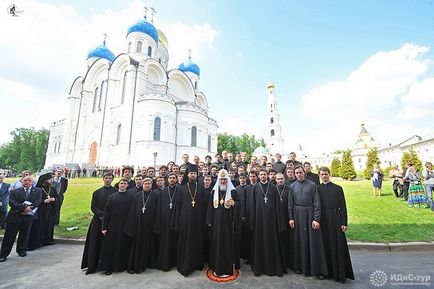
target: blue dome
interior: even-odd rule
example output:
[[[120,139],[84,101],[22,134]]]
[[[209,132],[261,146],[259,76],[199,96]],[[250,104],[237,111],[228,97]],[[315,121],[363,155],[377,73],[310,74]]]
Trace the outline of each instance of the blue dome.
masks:
[[[89,51],[87,58],[88,59],[92,57],[103,58],[108,60],[111,62],[115,59],[115,55],[107,48],[104,40],[103,44],[98,46],[94,49]]]
[[[198,76],[200,76],[200,68],[196,64],[192,62],[190,56],[189,58],[186,62],[182,63],[179,67],[179,71],[180,70],[184,72],[188,72],[187,71],[194,73]]]
[[[133,32],[141,32],[146,34],[153,38],[158,44],[158,32],[154,25],[147,21],[145,16],[143,19],[141,19],[133,25],[128,29],[127,35]]]

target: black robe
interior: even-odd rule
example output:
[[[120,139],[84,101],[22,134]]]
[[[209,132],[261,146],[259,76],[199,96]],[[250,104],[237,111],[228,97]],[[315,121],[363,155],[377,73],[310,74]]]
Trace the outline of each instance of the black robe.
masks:
[[[94,192],[92,196],[91,209],[94,214],[89,227],[86,239],[82,260],[81,269],[87,268],[87,273],[92,273],[96,272],[100,258],[100,254],[104,237],[102,233],[102,222],[104,210],[107,198],[118,190],[112,186],[106,187],[104,186]]]
[[[293,229],[294,238],[291,243],[291,249],[289,253],[291,257],[289,266],[294,270],[303,272],[307,276],[311,275],[314,276],[320,275],[327,276],[327,268],[323,243],[321,228],[316,230],[312,229],[312,221],[320,222],[321,214],[321,207],[320,198],[318,193],[316,184],[306,179],[302,181],[296,181],[290,186],[290,190],[288,198],[288,206],[289,220],[295,220],[295,228]]]
[[[104,212],[102,230],[107,230],[103,243],[98,270],[120,272],[127,269],[130,245],[131,245],[131,239],[128,235],[124,233],[125,224],[131,205],[131,201],[134,196],[130,190],[125,192],[118,192],[114,193],[108,197],[105,207]]]
[[[285,180],[285,186],[289,188],[290,185],[296,181],[296,180],[295,178],[291,180],[285,175],[286,179]]]
[[[127,218],[125,228],[125,233],[132,238],[132,244],[130,250],[128,266],[128,271],[138,273],[142,272],[149,268],[151,269],[155,267],[158,251],[158,241],[157,236],[154,232],[155,220],[157,213],[159,194],[155,191],[151,191],[149,192],[138,192],[132,199],[128,217]],[[146,203],[145,207],[142,203]]]
[[[280,198],[276,186],[268,182],[266,184],[258,183],[253,186],[252,194],[248,201],[249,226],[252,231],[252,253],[251,266],[255,277],[264,274],[271,276],[282,276],[286,271],[285,255],[282,242],[279,234],[284,230],[284,225],[282,221],[280,206]],[[266,195],[267,200],[264,199]]]
[[[354,275],[350,256],[345,233],[341,229],[341,225],[347,226],[347,215],[346,204],[343,189],[338,185],[330,182],[326,184],[322,184],[318,187],[321,203],[321,228],[324,244],[325,253],[327,261],[328,271],[328,277],[333,278],[337,281],[343,281],[347,278],[354,280]]]
[[[236,224],[237,229],[238,245],[240,258],[245,259],[247,259],[248,252],[246,252],[246,250],[243,246],[243,235],[245,230],[247,229],[245,224],[246,218],[245,219],[246,211],[246,186],[242,186],[240,185],[236,187],[237,195],[239,205],[237,210],[235,210],[237,225]]]
[[[285,186],[277,186],[277,188],[279,196],[280,208],[281,214],[280,214],[282,226],[282,230],[280,233],[280,237],[282,242],[285,258],[285,263],[288,264],[289,258],[289,249],[290,243],[289,245],[290,239],[289,235],[288,212],[288,200],[289,188]]]
[[[203,240],[204,260],[206,263],[209,262],[209,252],[210,230],[209,226],[204,226]],[[211,188],[211,186],[207,188],[203,188],[205,193],[206,201],[207,205],[207,209],[206,209],[208,212],[208,203],[210,198],[212,198],[212,194],[213,186]],[[208,213],[205,213],[205,218],[207,214]]]
[[[309,172],[310,173],[306,173],[305,178],[313,182],[318,186],[320,185],[319,175],[315,173]]]
[[[56,223],[59,212],[59,200],[57,191],[54,187],[43,186],[41,187],[42,193],[42,199],[37,211],[38,218],[33,220],[29,236],[29,241],[28,246],[29,250],[33,250],[38,248],[42,246],[53,244],[54,227]],[[47,192],[50,198],[55,198],[54,202],[45,203],[44,201],[48,199]]]
[[[208,205],[206,223],[210,230],[209,268],[217,275],[232,275],[234,272],[234,265],[238,270],[240,266],[238,250],[237,224],[235,211],[235,207],[239,207],[236,190],[231,190],[231,198],[235,201],[235,205],[228,208],[225,208],[224,204],[220,204],[220,201],[217,202],[217,208],[214,207],[213,197],[214,191],[212,193]],[[220,196],[219,199],[224,198],[226,191],[219,191]]]
[[[177,232],[173,230],[172,223],[173,214],[177,201],[178,194],[180,193],[180,187],[175,185],[173,188],[169,186],[165,187],[160,194],[154,231],[159,237],[159,249],[157,258],[156,269],[165,271],[169,271],[172,267],[176,266],[177,246],[177,242],[178,236]]]
[[[209,198],[209,194],[205,192],[204,188],[195,182],[193,183],[187,183],[182,186],[177,201],[175,208],[175,214],[173,227],[178,233],[177,260],[177,269],[182,275],[187,276],[197,270],[202,270],[204,263],[204,242],[205,220]],[[195,203],[193,208],[192,201],[192,196],[198,186],[196,195],[194,199]],[[190,184],[191,196],[188,188],[189,184]]]
[[[245,186],[244,191],[245,189],[245,199],[241,201],[241,205],[242,209],[241,211],[242,219],[244,216],[244,228],[242,234],[242,239],[240,247],[240,254],[241,258],[245,259],[247,264],[251,264],[252,248],[252,228],[249,227],[249,221],[250,217],[249,214],[248,205],[252,196],[252,192],[254,184],[250,184]]]

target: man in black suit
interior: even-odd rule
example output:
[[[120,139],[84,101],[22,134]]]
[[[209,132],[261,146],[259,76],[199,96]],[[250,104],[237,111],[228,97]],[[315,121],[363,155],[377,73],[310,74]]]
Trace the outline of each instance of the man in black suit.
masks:
[[[42,194],[39,188],[32,187],[32,180],[31,176],[25,176],[22,180],[23,187],[11,191],[9,201],[11,209],[6,218],[6,228],[0,252],[0,262],[6,261],[8,255],[10,254],[18,232],[19,234],[16,249],[17,252],[20,257],[25,257],[28,243],[28,233],[31,227],[33,219],[32,210],[38,207],[41,202]]]
[[[0,228],[3,229],[5,228],[5,219],[7,214],[8,208],[9,192],[10,184],[4,182],[4,175],[0,175]]]
[[[64,199],[64,194],[66,193],[68,185],[68,179],[64,177],[63,176],[64,173],[62,169],[57,169],[56,174],[54,181],[54,187],[55,187],[58,194],[59,207],[58,208],[59,211],[56,218],[56,225],[59,225],[60,219],[60,212]]]

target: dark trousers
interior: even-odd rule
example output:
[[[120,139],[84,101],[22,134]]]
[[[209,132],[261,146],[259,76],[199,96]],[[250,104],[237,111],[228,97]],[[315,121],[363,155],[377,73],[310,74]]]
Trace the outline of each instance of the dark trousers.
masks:
[[[16,252],[18,253],[27,251],[28,239],[28,233],[31,227],[33,220],[28,221],[22,221],[19,223],[7,223],[5,232],[2,244],[0,253],[0,257],[6,257],[10,254],[18,232],[19,232],[17,244],[16,248]]]
[[[2,205],[0,208],[0,227],[3,228],[5,227],[5,221],[7,213],[6,208],[5,209]]]
[[[401,195],[405,198],[406,202],[408,200],[408,196],[409,184],[408,182],[404,182],[402,186],[402,193]]]
[[[393,190],[396,197],[400,197],[402,194],[402,187],[400,183],[399,184],[399,180],[394,180],[392,186],[393,186]]]

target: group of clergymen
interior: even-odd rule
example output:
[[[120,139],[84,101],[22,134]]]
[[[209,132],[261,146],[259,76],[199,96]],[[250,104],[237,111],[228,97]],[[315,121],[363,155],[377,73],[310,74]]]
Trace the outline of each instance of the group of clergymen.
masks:
[[[301,164],[293,158],[285,163],[281,162],[281,156],[277,153],[276,160],[270,167],[267,163],[247,165],[242,169],[235,170],[234,166],[217,155],[215,163],[200,165],[189,163],[187,154],[183,156],[184,163],[180,172],[172,172],[173,163],[156,177],[146,175],[146,170],[132,178],[134,168],[123,167],[123,177],[115,186],[111,186],[114,176],[110,173],[103,175],[104,186],[94,192],[92,198],[91,209],[94,214],[86,239],[81,268],[86,269],[86,274],[102,271],[107,275],[117,272],[139,273],[151,268],[167,271],[174,267],[185,277],[207,264],[217,278],[231,276],[241,267],[240,258],[250,265],[255,275],[283,276],[289,267],[298,274],[316,276],[320,279],[329,278],[342,282],[354,277],[345,234],[347,227],[347,214],[344,193],[341,187],[330,181],[330,170],[326,167],[320,168],[318,175],[311,172],[309,163]]]

